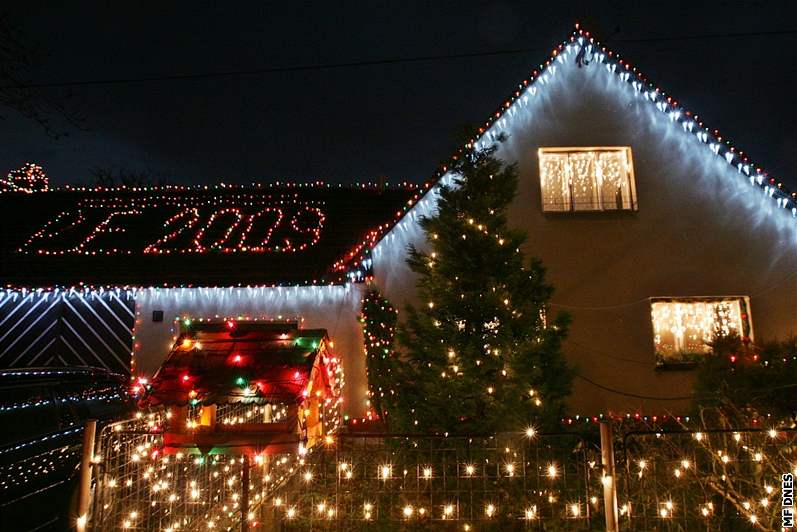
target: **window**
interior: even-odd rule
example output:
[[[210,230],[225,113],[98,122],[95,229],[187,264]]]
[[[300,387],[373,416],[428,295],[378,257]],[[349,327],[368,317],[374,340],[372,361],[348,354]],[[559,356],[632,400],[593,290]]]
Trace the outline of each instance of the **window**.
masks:
[[[623,211],[636,210],[636,195],[631,147],[575,147],[573,148],[542,148],[538,150],[543,212],[602,211]]]
[[[753,339],[749,316],[749,298],[739,296],[729,297],[680,298],[651,298],[651,312],[656,356],[658,364],[663,365],[695,362],[711,350],[708,343],[717,335],[737,334],[743,338]]]

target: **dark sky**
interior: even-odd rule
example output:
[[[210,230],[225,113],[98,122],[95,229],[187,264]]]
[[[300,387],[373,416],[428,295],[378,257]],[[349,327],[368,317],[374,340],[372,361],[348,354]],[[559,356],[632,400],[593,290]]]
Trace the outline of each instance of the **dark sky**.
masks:
[[[793,162],[797,133],[795,35],[730,36],[726,34],[797,30],[790,2],[699,2],[467,2],[449,2],[155,2],[41,2],[23,1],[1,5],[20,29],[47,54],[33,75],[37,83],[148,77],[516,49],[530,49],[522,53],[382,65],[204,79],[70,87],[73,105],[84,112],[86,131],[72,130],[68,138],[50,139],[39,126],[9,111],[0,123],[0,172],[30,161],[42,163],[54,183],[87,182],[92,166],[112,166],[150,173],[184,183],[242,182],[284,179],[350,181],[373,180],[382,175],[391,180],[424,181],[450,150],[452,133],[459,124],[481,122],[571,29],[577,20],[749,154],[773,174],[793,186],[797,183]],[[58,98],[66,89],[47,89],[46,95]]]

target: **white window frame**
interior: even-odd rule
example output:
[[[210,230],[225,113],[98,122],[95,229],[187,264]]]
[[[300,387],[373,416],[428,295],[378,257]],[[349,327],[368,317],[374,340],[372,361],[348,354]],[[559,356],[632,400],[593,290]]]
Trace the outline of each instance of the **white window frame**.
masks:
[[[538,161],[542,211],[546,213],[602,212],[626,212],[638,210],[633,158],[631,147],[627,146],[599,146],[597,147],[538,147]],[[573,165],[570,161],[570,157],[585,153],[616,153],[621,152],[625,155],[626,168],[625,175],[619,179],[625,180],[624,186],[629,196],[628,198],[619,197],[620,203],[607,201],[600,192],[603,185],[601,173],[596,169],[592,170],[591,194],[593,200],[586,202],[576,202],[572,174]],[[546,169],[547,162],[552,159],[551,155],[562,157],[567,155],[566,181],[553,185],[554,190],[558,186],[562,187],[561,199],[553,202],[550,197],[550,186],[546,186],[550,178]]]
[[[664,304],[672,305],[679,304],[719,303],[730,302],[738,305],[739,319],[736,332],[741,337],[746,337],[750,342],[754,341],[753,323],[751,315],[750,296],[730,295],[728,296],[651,297],[650,304],[653,346],[657,365],[662,366],[692,364],[698,362],[702,356],[710,352],[710,347],[704,343],[711,340],[708,335],[711,331],[704,331],[702,341],[704,346],[695,351],[683,350],[674,350],[667,352],[661,348],[662,341],[660,337],[661,331],[661,324],[657,325],[657,319],[661,320],[662,316],[657,314],[657,305]],[[695,330],[695,327],[681,331],[680,343],[687,342],[683,337],[690,330]],[[678,339],[674,337],[673,344],[677,345]],[[680,326],[684,326],[683,321],[679,321]],[[748,331],[745,336],[745,327]],[[670,330],[670,334],[675,334]],[[696,341],[693,337],[692,342]]]

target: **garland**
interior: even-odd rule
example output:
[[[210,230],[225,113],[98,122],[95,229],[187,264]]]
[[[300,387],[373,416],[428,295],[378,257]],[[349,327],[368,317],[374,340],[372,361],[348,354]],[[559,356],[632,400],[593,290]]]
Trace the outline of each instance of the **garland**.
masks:
[[[373,417],[384,419],[387,414],[388,407],[396,396],[396,391],[390,386],[395,380],[389,376],[395,370],[396,360],[393,348],[398,312],[378,290],[370,289],[363,298],[361,315],[359,319],[363,328],[366,363],[366,371],[369,388],[369,419]]]

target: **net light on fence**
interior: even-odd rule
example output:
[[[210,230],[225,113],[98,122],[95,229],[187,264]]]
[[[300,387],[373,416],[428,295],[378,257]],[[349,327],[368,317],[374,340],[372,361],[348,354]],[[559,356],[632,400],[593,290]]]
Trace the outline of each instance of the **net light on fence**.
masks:
[[[552,463],[548,465],[547,470],[547,476],[552,479],[556,478],[558,474],[558,470],[556,464]]]
[[[537,515],[537,508],[536,506],[532,506],[532,507],[525,509],[524,515],[526,520],[531,520],[536,519]]]
[[[295,517],[296,513],[296,509],[295,507],[291,507],[287,509],[286,515],[287,519],[292,519]]]
[[[574,503],[570,505],[570,511],[572,516],[575,517],[579,517],[580,515],[580,504]]]
[[[472,476],[475,472],[475,466],[468,464],[467,466],[466,464],[465,471],[467,476]]]
[[[423,475],[424,479],[431,479],[433,475],[433,471],[431,467],[425,467],[423,470]]]
[[[412,506],[408,505],[403,508],[403,515],[408,519],[412,516],[413,512],[414,511]]]
[[[380,468],[380,478],[384,480],[388,479],[391,477],[392,467],[391,465],[382,465]]]
[[[485,513],[486,517],[491,518],[494,516],[496,509],[494,505],[492,504],[487,504],[485,508]]]
[[[537,432],[536,428],[532,426],[529,426],[525,431],[525,435],[529,438],[533,438],[536,436]]]
[[[313,476],[312,472],[308,470],[303,475],[305,482],[309,482],[312,481]]]
[[[454,511],[454,506],[450,504],[446,504],[443,510],[443,520],[452,516]]]

